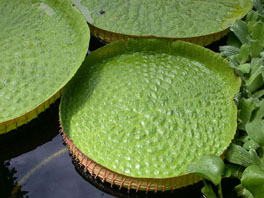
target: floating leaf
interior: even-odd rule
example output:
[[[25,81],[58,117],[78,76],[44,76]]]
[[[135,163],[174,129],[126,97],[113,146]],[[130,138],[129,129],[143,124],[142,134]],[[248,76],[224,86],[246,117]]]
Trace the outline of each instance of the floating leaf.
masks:
[[[235,20],[243,18],[252,7],[250,0],[225,0],[209,1],[211,2],[200,0],[170,0],[165,2],[158,0],[144,0],[144,3],[135,0],[131,1],[123,0],[115,1],[95,0],[71,0],[82,12],[90,26],[92,34],[99,37],[107,42],[111,42],[121,38],[149,37],[176,38],[180,38],[190,42],[196,43],[202,45],[207,45],[225,35],[226,31]]]
[[[60,91],[74,75],[83,61],[86,55],[90,38],[90,33],[85,20],[82,15],[77,9],[73,7],[70,0],[10,0],[0,0],[0,11],[1,15],[0,20],[0,77],[0,134],[7,132],[18,127],[37,117],[39,113],[43,111],[53,102],[60,97]]]
[[[126,43],[122,40],[107,45],[89,54],[83,65],[67,87],[61,101],[60,112],[60,120],[67,140],[71,139],[70,148],[77,150],[97,163],[97,167],[102,166],[124,177],[133,177],[137,181],[147,178],[151,178],[151,188],[162,180],[167,189],[175,187],[180,187],[198,181],[201,177],[186,174],[186,166],[200,159],[202,155],[213,154],[220,156],[226,150],[234,136],[237,128],[237,112],[234,97],[240,88],[240,79],[229,65],[227,61],[217,54],[209,50],[196,45],[180,41],[172,42],[166,40],[148,39],[129,39]],[[174,182],[178,186],[170,186],[168,182]],[[176,182],[185,178],[183,182]],[[160,184],[158,190],[163,189]],[[156,159],[154,164],[152,159]]]

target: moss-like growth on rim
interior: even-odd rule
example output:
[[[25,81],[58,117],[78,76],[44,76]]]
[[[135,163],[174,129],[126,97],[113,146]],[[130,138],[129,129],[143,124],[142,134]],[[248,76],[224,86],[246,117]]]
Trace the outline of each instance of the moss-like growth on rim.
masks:
[[[99,0],[71,0],[78,7],[85,17],[90,26],[92,34],[107,42],[111,42],[115,40],[139,37],[153,38],[154,37],[172,39],[179,39],[203,45],[207,45],[220,38],[226,34],[230,25],[234,23],[236,19],[242,19],[252,7],[250,0],[217,0],[213,1],[195,0],[143,0],[119,0],[115,1]]]
[[[35,118],[39,113],[45,109],[60,96],[60,91],[76,72],[84,59],[87,52],[90,37],[88,28],[84,18],[78,9],[74,8],[69,0],[22,0],[18,1],[14,0],[2,0],[0,6],[0,11],[1,15],[0,20],[0,105],[1,112],[0,117],[0,134],[7,132]]]
[[[186,175],[186,166],[199,160],[203,155],[210,154],[221,155],[229,145],[234,136],[237,126],[237,109],[233,99],[235,94],[239,92],[241,81],[235,74],[233,69],[229,67],[229,63],[218,55],[207,49],[181,41],[171,42],[164,40],[140,40],[128,40],[128,44],[121,40],[110,44],[93,52],[89,55],[76,75],[69,84],[62,98],[60,109],[60,120],[66,142],[73,153],[89,171],[107,181],[124,187],[145,190],[167,190],[182,187],[198,181],[200,179],[193,175]]]

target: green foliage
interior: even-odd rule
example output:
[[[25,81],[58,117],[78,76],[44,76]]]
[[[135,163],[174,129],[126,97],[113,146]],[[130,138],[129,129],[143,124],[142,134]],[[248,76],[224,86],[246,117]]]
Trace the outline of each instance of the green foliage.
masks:
[[[216,185],[218,185],[220,184],[222,175],[224,171],[225,167],[223,160],[219,157],[211,154],[212,155],[206,155],[201,158],[198,162],[191,164],[188,166],[187,167],[187,172],[190,173],[194,173],[201,176],[206,179],[212,182]]]
[[[245,188],[252,194],[254,198],[263,198],[264,192],[264,171],[257,166],[256,165],[252,165],[245,169],[241,179],[242,185]]]
[[[252,140],[254,141],[258,144],[262,146],[264,146],[264,120],[260,120],[259,119],[255,120],[251,122],[246,125],[246,130]]]
[[[232,173],[231,176],[234,177],[241,178],[242,185],[237,186],[236,189],[239,195],[248,198],[262,198],[264,194],[264,119],[263,121],[264,113],[264,37],[264,15],[263,2],[260,0],[252,0],[254,10],[251,10],[247,15],[245,21],[239,20],[230,28],[233,33],[229,35],[228,46],[221,46],[220,51],[222,56],[229,60],[231,67],[235,68],[237,74],[241,77],[243,81],[237,103],[239,111],[238,116],[238,130],[235,139],[225,154],[226,160],[226,167],[230,169]]]
[[[226,158],[229,162],[240,165],[244,167],[246,167],[252,164],[249,159],[250,159],[250,155],[249,152],[242,147],[238,145],[234,144],[231,144],[231,145],[227,151],[225,155]]]
[[[191,164],[187,166],[187,172],[190,173],[196,174],[212,182],[213,184],[218,186],[218,194],[221,198],[222,196],[221,179],[224,174],[231,174],[229,170],[225,171],[225,165],[222,159],[218,156],[210,154],[211,155],[206,155],[201,158],[198,162]],[[216,197],[216,196],[211,186],[205,181],[204,182],[204,186],[201,191],[205,194],[207,198],[212,198]]]

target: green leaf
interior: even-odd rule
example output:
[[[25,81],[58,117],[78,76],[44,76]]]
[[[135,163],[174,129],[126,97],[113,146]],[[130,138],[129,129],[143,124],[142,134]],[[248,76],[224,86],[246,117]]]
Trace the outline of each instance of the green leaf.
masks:
[[[239,54],[240,50],[239,48],[232,46],[222,46],[218,49],[220,50],[220,55],[223,57],[228,57],[234,55]]]
[[[240,60],[240,64],[241,62],[242,64],[246,62],[249,58],[250,53],[250,49],[248,45],[249,44],[243,44],[240,48],[239,56]]]
[[[256,71],[252,74],[251,74],[249,79],[245,81],[246,83],[247,88],[250,92],[254,92],[260,88],[264,83],[262,73],[263,75],[264,70],[264,66],[260,66],[260,67],[256,69]]]
[[[259,57],[262,50],[263,50],[263,46],[261,42],[258,41],[260,40],[256,40],[250,39],[249,42],[251,53],[252,56],[255,57]]]
[[[224,173],[223,171],[222,178],[228,178],[232,176],[232,171],[229,167],[225,166]]]
[[[261,120],[257,119],[255,120],[254,120],[246,125],[246,130],[251,139],[255,141],[258,144],[262,146],[264,146],[264,120]]]
[[[255,24],[254,24],[251,35],[254,40],[256,40],[261,43],[262,47],[264,44],[264,23],[259,21]]]
[[[264,100],[261,101],[257,104],[259,104],[258,108],[254,114],[253,120],[258,120],[256,119],[260,120],[264,118]]]
[[[246,17],[246,22],[255,21],[259,20],[258,19],[258,13],[253,10],[249,11],[249,12]]]
[[[72,6],[70,0],[21,0],[17,1],[1,0],[0,7],[1,16],[0,19],[0,99],[0,134],[7,132],[29,121],[34,118],[42,111],[48,107],[59,95],[60,90],[69,82],[76,73],[85,58],[89,44],[90,38],[90,32],[86,22],[82,15],[77,9]]]
[[[253,96],[254,98],[258,99],[262,97],[263,95],[264,97],[264,89],[260,90],[254,93]]]
[[[252,160],[252,164],[257,166],[263,170],[264,170],[264,165],[259,157],[257,153],[254,149],[252,149],[249,151],[251,162]]]
[[[261,0],[251,0],[254,8],[261,14],[263,13],[263,9],[262,2]]]
[[[254,198],[263,198],[264,192],[264,171],[259,168],[258,166],[254,165],[252,165],[245,169],[245,170],[242,176],[241,182],[243,187],[250,191]]]
[[[227,45],[229,46],[233,46],[239,49],[241,45],[241,43],[234,33],[232,32],[231,31],[228,35],[227,41]]]
[[[251,65],[247,63],[239,65],[240,72],[241,71],[244,73],[249,73],[250,71]]]
[[[264,146],[260,147],[257,149],[259,156],[264,164],[264,147],[262,147]]]
[[[244,188],[242,194],[243,198],[254,198],[254,197],[250,192],[249,190],[248,192],[248,190]]]
[[[116,39],[114,34],[112,37],[112,33],[122,34],[124,37],[128,37],[128,35],[149,37],[185,38],[195,37],[199,39],[191,39],[190,41],[205,45],[208,37],[212,41],[217,40],[219,34],[211,34],[214,33],[219,33],[229,28],[235,21],[235,20],[243,18],[252,7],[250,0],[238,0],[230,2],[230,0],[212,1],[208,2],[203,0],[186,0],[182,1],[176,0],[163,1],[159,0],[151,0],[145,1],[135,0],[131,1],[125,0],[111,1],[103,0],[72,0],[76,7],[80,9],[89,24],[99,28],[103,33],[96,34],[102,39],[106,39],[109,41],[108,37]],[[103,14],[99,12],[102,10]]]
[[[189,173],[193,173],[203,177],[204,178],[212,182],[216,185],[220,184],[222,175],[224,171],[225,167],[223,160],[218,156],[210,154],[211,155],[206,155],[201,158],[198,162],[191,164],[187,166],[187,172]]]
[[[263,64],[263,58],[255,58],[251,59],[251,64],[250,62],[251,66],[251,71],[250,75],[254,75],[252,74],[255,73],[259,67],[261,67]]]
[[[247,149],[245,150],[255,149],[259,148],[259,146],[255,141],[251,140],[248,141],[243,144],[243,148]]]
[[[238,116],[239,121],[238,128],[244,130],[246,125],[250,120],[253,110],[254,112],[255,107],[255,103],[253,99],[251,98],[247,99],[245,98],[241,98],[239,102],[239,108],[240,110]]]
[[[241,20],[237,20],[232,26],[231,24],[230,30],[235,34],[242,44],[248,43],[247,42],[248,28],[247,23]]]
[[[243,188],[242,184],[238,184],[238,185],[234,187],[234,189],[236,192],[237,196],[240,196],[238,197],[242,196],[244,188]]]
[[[250,155],[248,151],[247,151],[242,147],[238,145],[234,144],[231,144],[231,145],[228,149],[225,155],[227,161],[231,162],[232,163],[237,164],[242,166],[247,167],[251,165],[252,165],[252,163],[250,159]]]
[[[226,169],[229,169],[231,172],[231,177],[238,178],[240,179],[242,176],[244,169],[245,168],[239,165],[233,164],[226,163],[228,164],[225,164]]]
[[[81,151],[85,155],[91,158],[99,164],[121,174],[135,177],[162,178],[178,176],[186,173],[186,166],[199,160],[201,156],[211,153],[220,155],[226,150],[234,136],[237,128],[237,111],[233,98],[239,90],[241,81],[234,73],[228,62],[218,55],[209,50],[187,42],[177,41],[170,44],[167,40],[129,39],[126,43],[122,40],[107,45],[89,54],[83,65],[67,87],[62,97],[60,112],[61,123],[66,134]],[[151,161],[157,155],[165,160],[158,170]],[[195,149],[191,145],[201,143],[201,137],[209,136],[201,144],[210,145],[210,152],[205,145]],[[185,123],[192,121],[190,125],[177,125],[181,121]],[[115,145],[120,142],[121,149],[117,150]],[[219,99],[225,95],[225,99],[218,104]],[[112,142],[102,146],[101,142]],[[177,150],[181,150],[181,156],[178,155]],[[202,104],[196,97],[202,98]],[[117,151],[120,157],[116,160]],[[138,154],[130,153],[136,150]],[[213,131],[214,137],[210,138]],[[213,117],[217,118],[212,122]],[[197,74],[199,78],[194,78]],[[167,112],[165,117],[163,112]]]
[[[202,193],[207,197],[205,198],[216,198],[217,197],[214,192],[211,185],[209,184],[205,181],[202,183],[204,183],[204,187],[201,189]]]
[[[253,28],[257,22],[255,21],[249,21],[248,23],[247,21],[248,27],[248,32],[251,34],[252,33],[254,28]],[[247,38],[250,39],[251,39],[250,35],[248,35]]]

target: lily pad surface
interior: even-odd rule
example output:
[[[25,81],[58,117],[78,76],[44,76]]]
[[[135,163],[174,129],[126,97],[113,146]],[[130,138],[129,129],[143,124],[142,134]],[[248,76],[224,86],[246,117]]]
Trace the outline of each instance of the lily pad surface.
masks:
[[[91,32],[95,35],[108,42],[122,38],[129,37],[157,37],[187,40],[202,45],[206,45],[218,39],[227,33],[227,29],[238,19],[242,18],[252,7],[250,0],[216,0],[212,1],[208,0],[144,0],[117,0],[113,1],[103,0],[71,0],[80,10],[86,18],[87,22],[90,24]]]
[[[199,46],[181,41],[170,42],[166,40],[140,40],[130,40],[126,43],[122,40],[115,42],[93,52],[89,55],[80,69],[67,87],[60,106],[60,118],[65,140],[72,152],[89,171],[107,181],[124,187],[145,190],[166,190],[181,187],[199,181],[199,178],[193,175],[186,175],[186,166],[197,161],[206,154],[215,154],[219,156],[226,150],[234,136],[237,126],[237,109],[233,99],[235,95],[239,90],[241,82],[227,62],[218,55]]]
[[[73,7],[70,1],[60,0],[0,0],[0,7],[0,74],[0,134],[7,132],[29,121],[34,118],[42,111],[48,107],[54,100],[60,96],[60,91],[76,72],[84,59],[87,52],[90,37],[88,28],[85,20],[79,10]]]

